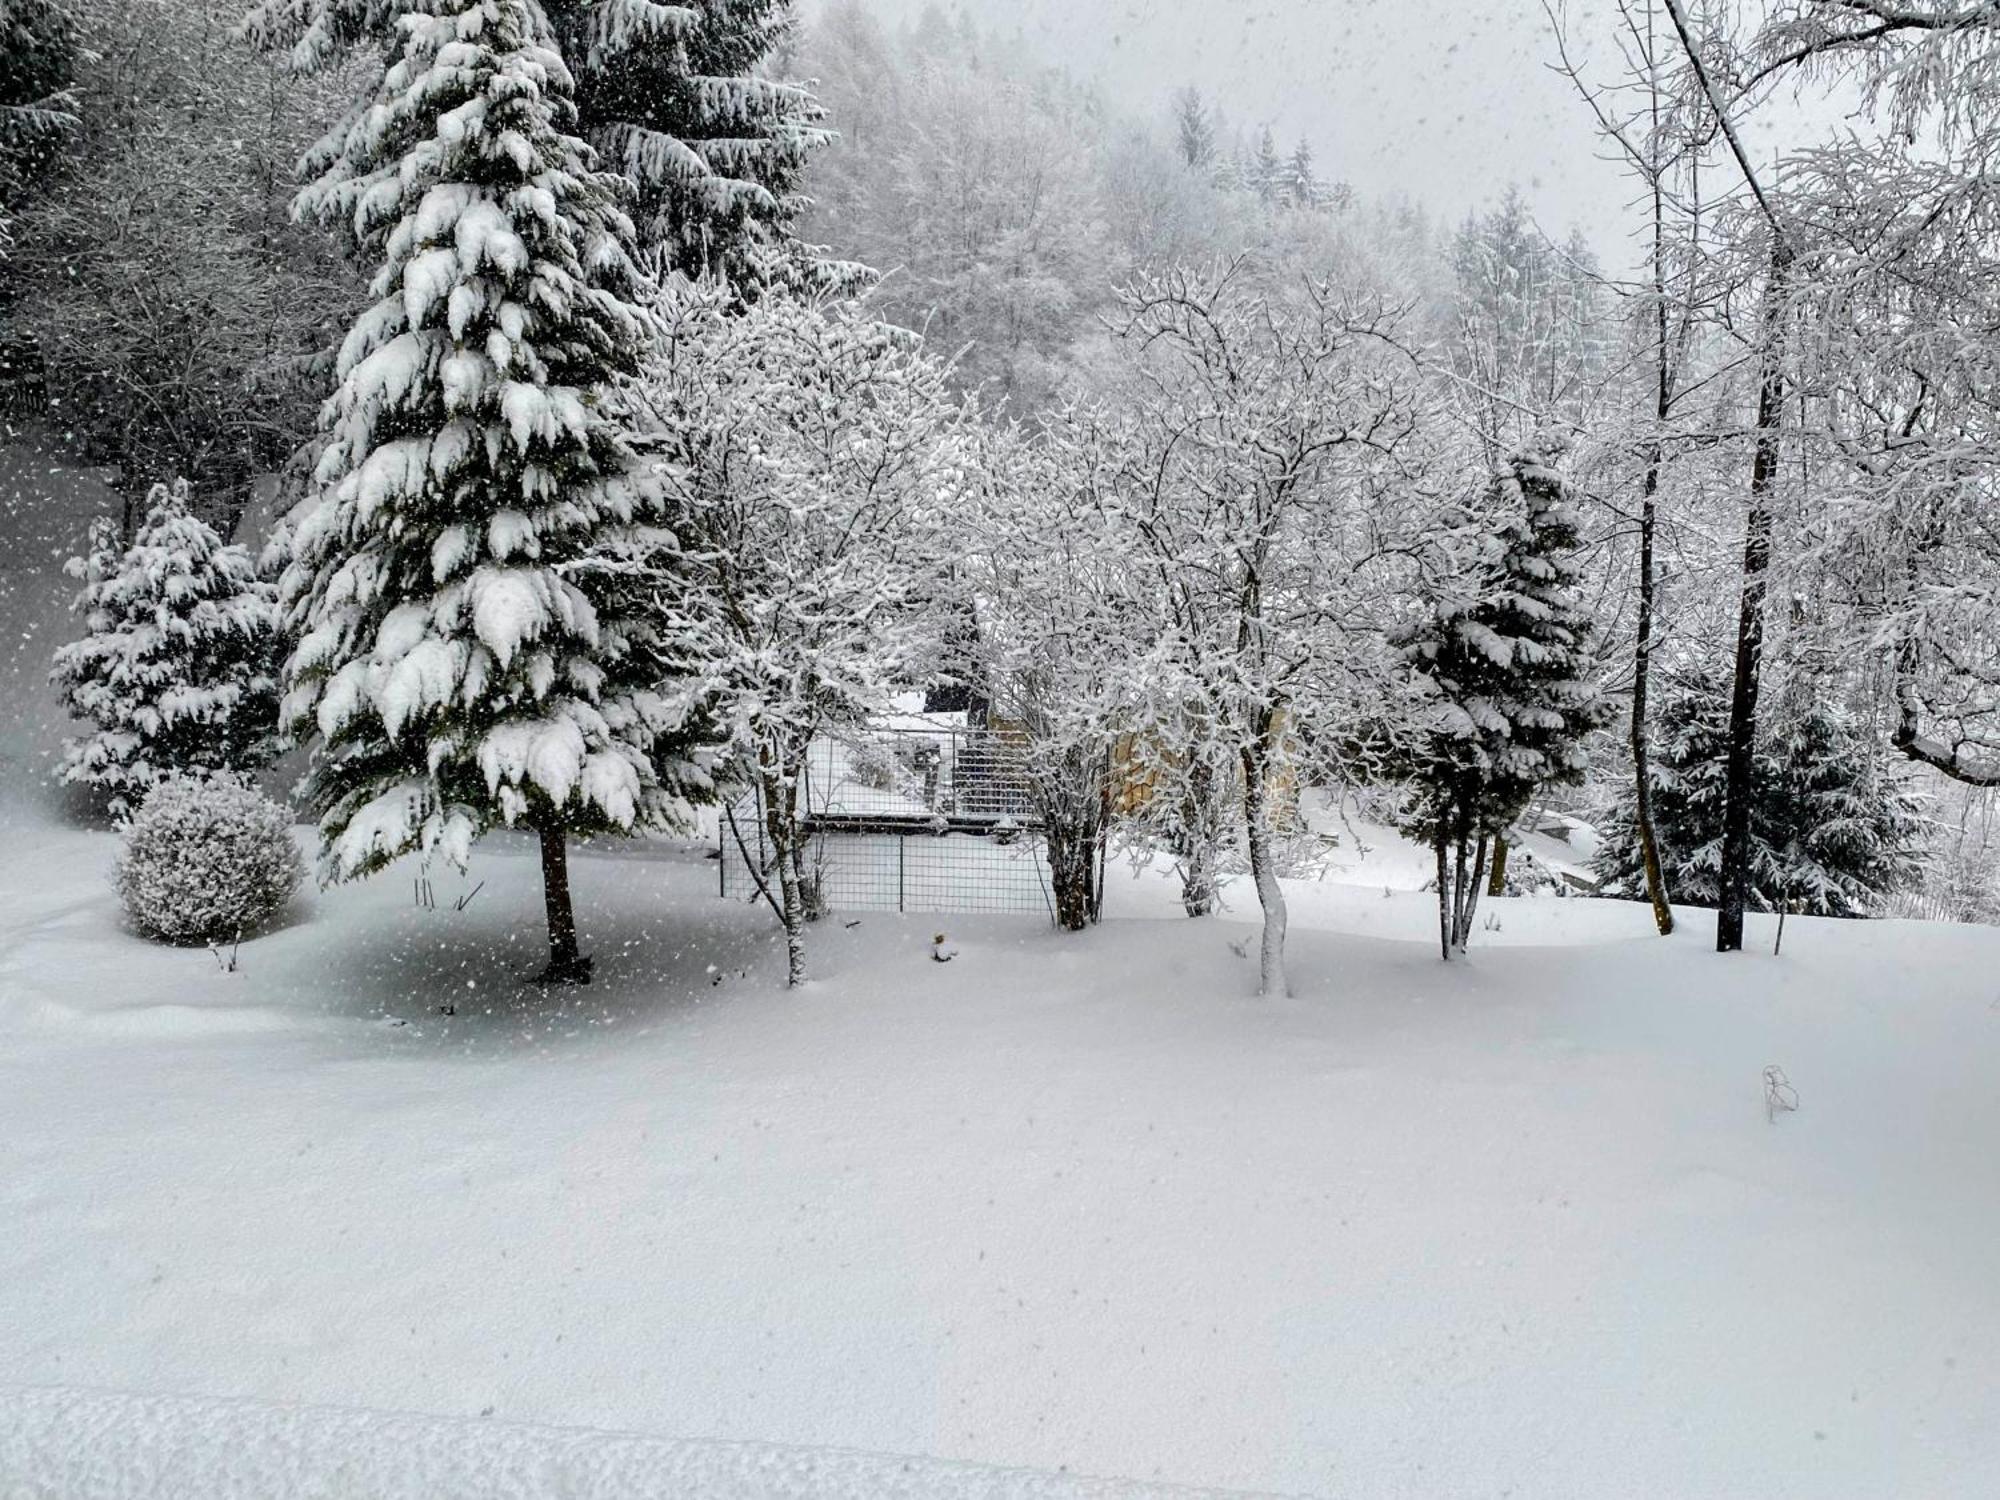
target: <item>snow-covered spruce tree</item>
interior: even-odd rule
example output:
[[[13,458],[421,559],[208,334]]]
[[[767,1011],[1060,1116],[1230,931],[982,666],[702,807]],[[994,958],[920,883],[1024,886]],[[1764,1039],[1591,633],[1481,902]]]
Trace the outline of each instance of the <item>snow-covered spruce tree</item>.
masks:
[[[794,237],[794,223],[806,204],[799,187],[809,155],[832,137],[809,87],[771,72],[794,27],[791,0],[539,0],[575,84],[578,132],[634,184],[637,256],[653,271],[722,276],[742,299],[776,285],[798,289],[848,283],[860,279],[860,269],[824,259]],[[358,46],[394,50],[396,17],[409,7],[406,0],[254,0],[243,28],[254,46],[285,52],[294,69],[316,73]]]
[[[188,485],[154,486],[145,519],[130,547],[120,547],[116,522],[104,517],[92,522],[86,553],[70,560],[66,570],[83,584],[75,602],[86,633],[56,652],[50,676],[70,714],[96,727],[69,744],[59,771],[60,779],[108,792],[110,811],[123,819],[161,778],[250,771],[268,762],[273,748],[277,694],[274,647],[277,617],[272,588],[258,579],[253,559],[242,545],[227,545],[190,510]]]
[[[579,105],[587,136],[638,185],[639,242],[664,270],[719,277],[745,298],[777,285],[796,291],[852,286],[863,276],[859,268],[827,260],[795,239],[794,225],[807,203],[800,186],[810,154],[833,138],[808,86],[770,73],[794,30],[793,0],[706,0],[681,8],[636,0],[557,0],[549,6],[567,57],[578,59]],[[676,27],[675,11],[692,19]]]
[[[666,334],[641,383],[640,438],[658,457],[677,540],[648,554],[604,557],[600,567],[650,600],[657,637],[670,645],[688,713],[718,727],[729,778],[756,791],[770,861],[757,876],[787,935],[789,982],[802,983],[806,968],[804,926],[814,906],[799,804],[809,745],[823,734],[860,728],[937,655],[936,581],[941,561],[931,541],[939,512],[960,504],[963,408],[949,390],[947,368],[906,332],[874,322],[853,308],[774,295],[733,317],[719,289],[676,287],[661,307]]]
[[[1753,762],[1750,905],[1757,910],[1844,917],[1868,915],[1892,891],[1915,876],[1917,858],[1930,827],[1923,799],[1899,763],[1834,696],[1799,683],[1770,714]],[[1719,900],[1729,707],[1725,679],[1713,669],[1682,663],[1662,683],[1657,754],[1653,770],[1653,811],[1669,888],[1680,902],[1713,907]],[[1594,867],[1608,894],[1644,898],[1644,880],[1629,789],[1601,821],[1602,840]]]
[[[1310,144],[1301,137],[1282,170],[1280,186],[1286,200],[1297,207],[1306,208],[1316,207],[1322,202],[1325,191],[1316,174]]]
[[[1397,633],[1395,642],[1429,699],[1429,726],[1408,767],[1411,787],[1402,823],[1405,832],[1431,845],[1436,863],[1442,957],[1465,951],[1490,849],[1543,784],[1578,780],[1585,766],[1582,739],[1607,720],[1607,708],[1589,675],[1588,643],[1592,626],[1574,592],[1576,521],[1558,470],[1560,445],[1544,438],[1511,455],[1464,530],[1473,554],[1431,601],[1426,617]]]
[[[289,664],[283,720],[294,736],[318,740],[306,790],[321,819],[324,879],[362,876],[413,850],[464,866],[473,840],[495,825],[526,826],[539,835],[553,981],[585,981],[569,893],[566,838],[627,831],[672,817],[671,795],[696,783],[653,761],[670,714],[656,691],[646,632],[614,594],[596,598],[572,568],[646,519],[649,491],[608,404],[609,382],[638,368],[646,325],[626,296],[635,283],[622,184],[574,134],[569,78],[536,0],[409,0],[400,27],[400,46],[371,107],[354,118],[328,171],[300,194],[300,213],[341,222],[378,260],[373,299],[338,354],[338,389],[325,407],[317,502],[299,523],[284,588],[298,642]]]
[[[1197,87],[1190,85],[1175,91],[1171,103],[1176,149],[1188,169],[1200,171],[1209,168],[1215,159],[1216,145],[1214,118]]]
[[[1248,184],[1259,199],[1267,203],[1277,201],[1285,188],[1285,164],[1277,149],[1272,131],[1267,125],[1260,132],[1252,155],[1248,159],[1246,177]]]

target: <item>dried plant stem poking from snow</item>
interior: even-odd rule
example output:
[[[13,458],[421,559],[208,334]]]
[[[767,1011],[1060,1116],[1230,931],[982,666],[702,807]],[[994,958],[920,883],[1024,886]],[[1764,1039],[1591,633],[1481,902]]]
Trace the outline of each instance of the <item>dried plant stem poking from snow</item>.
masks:
[[[1767,1119],[1773,1122],[1779,1113],[1795,1111],[1799,1103],[1797,1092],[1782,1068],[1776,1065],[1767,1065],[1763,1071]]]

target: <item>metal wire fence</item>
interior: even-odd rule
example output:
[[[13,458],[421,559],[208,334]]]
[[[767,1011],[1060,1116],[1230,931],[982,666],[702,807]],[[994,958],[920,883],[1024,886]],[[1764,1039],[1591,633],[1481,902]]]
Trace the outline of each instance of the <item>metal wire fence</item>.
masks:
[[[917,723],[822,737],[811,744],[803,779],[803,805],[809,818],[899,820],[928,825],[940,817],[964,826],[1028,826],[1034,821],[1024,741],[1001,730]]]
[[[873,729],[813,743],[801,787],[806,876],[826,910],[1054,914],[1043,843],[1030,796],[1024,745],[1002,730],[916,725]],[[726,809],[721,824],[720,890],[729,899],[759,900],[758,881],[769,876],[771,858],[755,793]]]

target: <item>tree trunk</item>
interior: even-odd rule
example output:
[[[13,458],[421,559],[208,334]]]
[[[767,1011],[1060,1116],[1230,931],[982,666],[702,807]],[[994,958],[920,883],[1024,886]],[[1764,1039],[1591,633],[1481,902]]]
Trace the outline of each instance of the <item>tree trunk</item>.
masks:
[[[1464,948],[1464,909],[1468,886],[1467,827],[1462,815],[1454,831],[1453,892],[1451,941],[1454,951],[1462,952]]]
[[[1197,749],[1190,750],[1180,819],[1182,899],[1187,916],[1199,917],[1211,914],[1216,905],[1219,822],[1217,804],[1220,794],[1214,764]]]
[[[1754,783],[1754,756],[1764,620],[1773,520],[1770,499],[1780,456],[1780,425],[1783,401],[1782,310],[1789,256],[1782,238],[1775,241],[1764,298],[1758,411],[1742,569],[1742,581],[1726,770],[1716,951],[1741,951],[1751,872],[1750,826]]]
[[[1269,823],[1268,789],[1265,783],[1267,724],[1259,728],[1256,744],[1243,750],[1244,802],[1249,859],[1253,881],[1264,916],[1260,948],[1260,994],[1268,996],[1289,995],[1284,950],[1288,916],[1285,898],[1276,872]]]
[[[1487,837],[1481,833],[1476,842],[1476,852],[1471,875],[1464,892],[1461,921],[1457,945],[1462,953],[1468,947],[1477,907],[1483,887],[1483,876],[1487,854]]]
[[[1098,918],[1101,907],[1102,856],[1109,818],[1109,770],[1106,758],[1074,747],[1061,752],[1045,751],[1046,762],[1030,776],[1031,795],[1045,831],[1045,848],[1057,925],[1064,931],[1082,931]]]
[[[1443,820],[1440,819],[1433,840],[1436,868],[1436,882],[1438,895],[1441,959],[1448,963],[1451,957],[1452,895],[1447,852],[1448,840]]]
[[[1095,904],[1094,897],[1095,847],[1086,830],[1051,821],[1046,832],[1046,846],[1057,925],[1064,931],[1082,931],[1090,925]]]
[[[1660,936],[1671,935],[1674,923],[1653,820],[1650,778],[1649,689],[1656,593],[1655,541],[1658,491],[1663,450],[1656,440],[1644,480],[1640,518],[1639,601],[1634,650],[1634,668],[1629,739],[1634,766],[1634,797],[1635,825],[1649,903]],[[1667,398],[1663,383],[1659,402],[1664,409]]]
[[[1493,858],[1490,875],[1484,893],[1491,897],[1505,896],[1505,883],[1509,846],[1505,835],[1496,835],[1492,842]]]
[[[1657,595],[1655,555],[1659,488],[1666,456],[1661,434],[1672,413],[1674,375],[1670,359],[1666,254],[1664,240],[1665,199],[1658,170],[1650,178],[1652,209],[1651,265],[1654,297],[1654,384],[1656,429],[1643,482],[1639,532],[1639,603],[1635,634],[1630,743],[1634,764],[1635,827],[1649,902],[1659,935],[1671,935],[1674,924],[1653,818],[1650,779],[1649,692]],[[1652,96],[1654,129],[1660,125],[1658,92]],[[1648,48],[1650,53],[1652,17],[1648,12]]]
[[[798,987],[806,978],[804,936],[805,911],[800,870],[795,794],[782,768],[760,767],[767,836],[772,846],[774,867],[778,878],[780,915],[787,946],[787,987]]]
[[[548,967],[537,977],[539,983],[587,983],[591,975],[591,960],[580,954],[569,880],[564,829],[553,821],[539,829],[540,859],[550,951]]]
[[[1098,818],[1091,854],[1095,869],[1093,880],[1090,919],[1093,924],[1101,921],[1105,901],[1109,838],[1114,812],[1112,788],[1112,753],[1107,747],[1099,765],[1097,790]]]
[[[1071,869],[1053,882],[1057,924],[1063,931],[1078,932],[1087,929],[1091,923],[1091,883],[1087,872]]]

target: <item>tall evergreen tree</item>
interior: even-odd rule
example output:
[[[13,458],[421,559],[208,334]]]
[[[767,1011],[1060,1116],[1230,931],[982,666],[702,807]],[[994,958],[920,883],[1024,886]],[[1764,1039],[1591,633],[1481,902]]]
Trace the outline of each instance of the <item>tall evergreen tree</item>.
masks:
[[[774,75],[793,28],[792,0],[538,0],[573,79],[578,132],[633,182],[638,257],[656,270],[721,275],[746,299],[774,285],[822,285],[856,280],[857,269],[823,259],[793,238],[795,220],[806,205],[799,185],[810,153],[831,138],[819,106],[806,85]],[[260,47],[286,51],[295,68],[315,72],[359,45],[393,51],[397,18],[408,0],[255,0],[245,23],[246,34]]]
[[[810,152],[832,139],[820,107],[807,86],[769,73],[783,55],[793,29],[792,0],[709,0],[685,9],[629,0],[551,0],[550,9],[565,56],[574,61],[583,134],[636,184],[638,243],[664,269],[718,275],[745,297],[777,284],[799,289],[851,281],[853,270],[819,258],[792,237],[795,222],[807,203],[799,187]]]
[[[1582,739],[1606,719],[1606,707],[1588,676],[1590,622],[1573,590],[1577,533],[1553,442],[1544,438],[1515,453],[1488,489],[1484,509],[1465,520],[1473,555],[1451,588],[1433,601],[1427,617],[1399,634],[1397,645],[1432,702],[1430,727],[1415,756],[1404,830],[1430,844],[1435,853],[1443,957],[1465,950],[1489,851],[1544,783],[1577,781],[1585,768]]]
[[[643,345],[622,179],[595,169],[592,150],[575,136],[569,77],[537,0],[405,0],[398,51],[369,108],[354,117],[326,174],[301,194],[301,212],[341,222],[380,260],[366,311],[339,351],[339,387],[326,407],[317,505],[300,521],[284,592],[300,638],[289,665],[284,720],[296,735],[318,737],[307,793],[320,815],[327,878],[361,876],[414,849],[464,865],[472,840],[494,825],[527,826],[539,835],[552,957],[546,979],[585,980],[568,890],[565,837],[631,830],[669,815],[670,792],[650,757],[670,714],[654,689],[647,631],[613,594],[586,592],[569,568],[646,517],[648,487],[607,403],[607,383],[636,370]]]
[[[1267,125],[1260,131],[1254,151],[1245,169],[1246,182],[1259,198],[1267,202],[1275,200],[1284,188],[1285,163],[1278,153],[1272,131]]]
[[[1323,198],[1323,189],[1317,177],[1309,143],[1301,137],[1285,165],[1282,176],[1282,188],[1286,199],[1295,206],[1305,208],[1317,206]]]
[[[1921,796],[1892,756],[1876,744],[1866,725],[1827,694],[1800,690],[1768,723],[1753,760],[1748,903],[1752,909],[1844,917],[1865,915],[1916,872],[1916,860],[1930,825]],[[1652,767],[1652,810],[1668,887],[1679,901],[1712,907],[1721,901],[1726,768],[1731,706],[1722,675],[1704,666],[1684,663],[1662,681],[1656,751]],[[1610,894],[1643,898],[1645,890],[1631,787],[1601,821],[1596,871]]]
[[[1200,170],[1212,165],[1216,155],[1216,135],[1213,116],[1197,88],[1189,86],[1176,92],[1173,99],[1173,114],[1176,136],[1176,147],[1182,159],[1190,169]]]
[[[94,725],[92,732],[70,742],[59,770],[60,779],[106,791],[113,816],[123,817],[138,806],[152,786],[165,777],[251,771],[268,762],[273,744],[277,690],[275,675],[276,611],[271,587],[257,578],[254,561],[242,545],[224,545],[217,533],[191,512],[188,485],[154,486],[145,519],[130,547],[120,546],[118,523],[107,516],[92,522],[87,550],[66,566],[83,583],[76,602],[86,634],[56,652],[50,676],[71,714]]]

